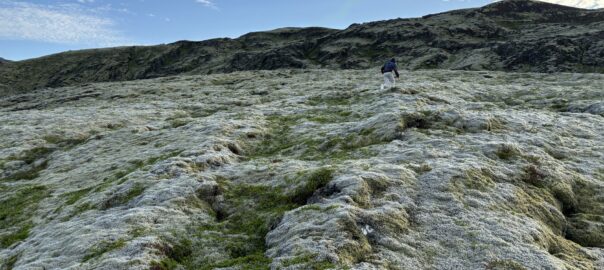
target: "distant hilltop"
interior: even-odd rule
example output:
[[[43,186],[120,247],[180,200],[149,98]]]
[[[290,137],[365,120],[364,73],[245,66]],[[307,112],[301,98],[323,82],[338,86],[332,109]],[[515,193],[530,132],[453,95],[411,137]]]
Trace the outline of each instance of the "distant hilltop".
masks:
[[[604,72],[604,11],[580,9],[537,1],[521,0],[508,0],[495,3],[479,8],[458,10],[416,18],[387,20],[353,25],[343,30],[314,27],[308,28],[284,28],[271,31],[250,33],[235,39],[223,38],[196,42],[186,41],[154,46],[140,46],[74,51],[0,65],[0,96],[12,93],[24,92],[39,88],[68,86],[91,82],[120,81],[168,76],[178,74],[202,74],[221,73],[245,70],[268,70],[286,68],[311,68],[358,69],[379,66],[386,58],[397,57],[402,68],[419,69],[490,70],[532,72]]]

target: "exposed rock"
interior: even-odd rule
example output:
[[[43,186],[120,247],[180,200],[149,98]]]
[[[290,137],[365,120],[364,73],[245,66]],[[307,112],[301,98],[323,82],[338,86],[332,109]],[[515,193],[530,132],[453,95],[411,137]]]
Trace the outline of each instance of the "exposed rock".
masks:
[[[563,73],[553,74],[450,71],[403,72],[397,88],[379,91],[380,75],[373,70],[294,70],[237,72],[232,74],[179,76],[127,82],[99,83],[43,90],[0,98],[0,261],[4,269],[179,269],[322,269],[601,269],[604,265],[604,124],[601,109],[604,75]]]
[[[121,81],[168,76],[179,74],[206,74],[247,70],[268,70],[286,68],[366,69],[381,65],[384,60],[394,56],[398,58],[401,67],[409,69],[426,69],[430,68],[476,70],[491,70],[545,72],[587,72],[602,73],[604,69],[604,11],[576,9],[537,1],[523,0],[503,0],[481,8],[460,10],[409,19],[398,19],[353,25],[343,30],[319,28],[286,28],[265,32],[250,33],[235,39],[216,39],[198,42],[182,41],[165,45],[138,47],[125,47],[68,52],[29,60],[0,65],[0,96],[15,93],[21,93],[40,88],[68,86],[91,82]]]

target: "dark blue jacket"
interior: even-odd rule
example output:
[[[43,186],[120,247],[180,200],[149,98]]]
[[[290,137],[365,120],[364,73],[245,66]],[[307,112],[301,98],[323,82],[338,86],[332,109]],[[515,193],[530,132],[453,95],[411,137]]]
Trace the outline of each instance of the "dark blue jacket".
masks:
[[[384,65],[381,69],[382,74],[388,72],[395,72],[396,77],[399,77],[399,74],[397,68],[396,62],[395,62],[391,60],[384,64]]]

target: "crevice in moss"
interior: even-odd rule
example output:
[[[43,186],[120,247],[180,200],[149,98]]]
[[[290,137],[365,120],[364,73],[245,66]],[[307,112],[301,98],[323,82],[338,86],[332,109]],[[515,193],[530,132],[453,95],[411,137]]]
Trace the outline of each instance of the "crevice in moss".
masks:
[[[254,184],[236,184],[224,178],[217,179],[220,187],[200,198],[208,203],[212,208],[216,216],[216,223],[203,224],[190,230],[189,234],[194,237],[182,238],[174,243],[165,253],[166,258],[152,264],[152,269],[176,269],[179,265],[187,269],[209,269],[240,266],[244,269],[267,269],[272,260],[264,256],[266,250],[265,243],[266,234],[280,222],[282,216],[285,212],[304,205],[315,193],[333,179],[333,170],[327,166],[301,175],[294,181],[302,184],[289,191],[283,188]],[[200,252],[204,251],[204,247],[218,248],[223,256],[219,259],[206,259]]]
[[[604,197],[600,196],[604,190],[602,187],[582,179],[576,179],[572,189],[574,193],[573,199],[575,199],[570,206],[565,209],[564,214],[568,221],[568,227],[566,231],[565,238],[570,240],[584,247],[595,247],[604,248]]]

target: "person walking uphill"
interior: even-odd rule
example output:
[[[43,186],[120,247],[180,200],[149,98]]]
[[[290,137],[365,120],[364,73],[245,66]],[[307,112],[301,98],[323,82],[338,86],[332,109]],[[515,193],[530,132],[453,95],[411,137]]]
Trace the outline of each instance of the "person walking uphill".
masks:
[[[396,82],[395,79],[395,75],[398,79],[400,76],[397,69],[396,60],[393,58],[390,60],[382,66],[381,71],[384,77],[384,84],[381,85],[381,90],[383,90],[386,86],[395,87]]]

